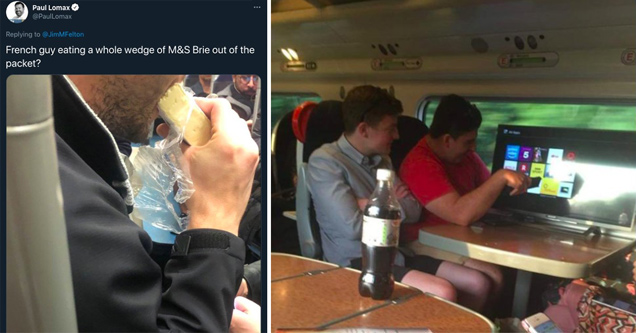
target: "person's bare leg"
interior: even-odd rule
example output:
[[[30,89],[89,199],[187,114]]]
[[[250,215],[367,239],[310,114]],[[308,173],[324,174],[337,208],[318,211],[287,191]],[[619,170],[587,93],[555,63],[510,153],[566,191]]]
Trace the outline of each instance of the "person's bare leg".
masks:
[[[453,302],[457,302],[457,294],[455,289],[450,282],[442,278],[415,270],[411,270],[402,278],[401,282],[408,285],[416,288],[424,292],[427,292]]]
[[[497,299],[501,292],[503,285],[503,275],[501,270],[499,266],[485,262],[477,260],[471,259],[467,259],[463,265],[470,268],[477,270],[483,273],[488,276],[491,281],[492,287],[491,289],[492,293],[492,299]]]
[[[487,299],[485,306],[485,315],[490,316],[495,316],[495,305],[499,301],[503,286],[503,275],[501,269],[496,265],[481,261],[472,259],[467,259],[463,265],[465,266],[479,271],[486,275],[490,280],[491,286],[491,292]]]
[[[458,297],[458,303],[463,305],[478,312],[482,310],[490,292],[491,284],[488,277],[483,273],[477,270],[453,263],[445,261],[439,266],[436,276],[446,279],[456,288]]]

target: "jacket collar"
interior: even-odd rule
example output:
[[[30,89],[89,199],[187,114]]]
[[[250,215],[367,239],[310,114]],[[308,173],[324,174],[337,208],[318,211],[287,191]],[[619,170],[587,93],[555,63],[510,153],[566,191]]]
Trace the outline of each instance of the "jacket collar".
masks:
[[[52,76],[55,131],[101,178],[118,192],[125,201],[130,213],[134,203],[132,190],[128,174],[114,138],[102,121],[84,100],[79,91],[72,82],[66,76]]]

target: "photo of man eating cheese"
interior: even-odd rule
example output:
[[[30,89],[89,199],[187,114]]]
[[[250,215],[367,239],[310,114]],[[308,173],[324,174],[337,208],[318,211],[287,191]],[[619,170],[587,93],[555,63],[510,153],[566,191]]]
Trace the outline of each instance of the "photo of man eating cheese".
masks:
[[[231,320],[251,320],[243,316],[231,316],[235,308],[251,308],[240,298],[235,299],[243,278],[245,247],[243,240],[238,237],[239,225],[250,196],[259,154],[245,120],[241,119],[226,100],[194,98],[182,93],[183,75],[68,75],[52,77],[53,107],[59,168],[71,263],[75,305],[79,331],[192,331],[229,332]],[[182,132],[182,164],[188,171],[194,190],[185,204],[189,221],[185,230],[176,235],[170,255],[160,254],[149,234],[128,218],[136,201],[130,179],[131,171],[126,169],[118,142],[145,142],[152,130],[151,125],[157,117],[160,100],[169,125]],[[160,134],[167,134],[168,126],[163,124]],[[232,327],[247,327],[245,323],[233,323]],[[196,108],[183,104],[192,103]]]

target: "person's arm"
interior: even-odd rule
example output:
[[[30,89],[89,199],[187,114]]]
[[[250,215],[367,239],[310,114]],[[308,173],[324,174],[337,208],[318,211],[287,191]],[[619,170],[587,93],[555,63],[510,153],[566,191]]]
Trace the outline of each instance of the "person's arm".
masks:
[[[254,174],[258,161],[258,148],[250,136],[246,123],[232,111],[229,102],[221,99],[197,99],[197,102],[203,111],[210,117],[212,125],[212,135],[207,145],[188,147],[184,152],[184,157],[192,179],[195,191],[187,203],[190,219],[187,229],[212,228],[226,231],[238,235],[238,227],[250,196]]]
[[[422,210],[422,207],[418,200],[413,196],[407,184],[405,183],[398,177],[396,171],[395,175],[393,187],[395,194],[401,207],[402,223],[412,223],[419,222]],[[380,167],[393,170],[392,162],[389,157],[384,157]],[[363,211],[368,202],[368,198],[357,198],[359,208]]]
[[[400,203],[402,218],[402,223],[414,223],[419,221],[421,214],[422,208],[418,200],[414,197],[406,184],[402,182],[396,176],[396,185],[394,186],[394,190],[399,203]],[[357,198],[358,207],[363,211],[367,204],[369,200],[368,198]]]
[[[355,195],[351,187],[346,181],[345,172],[335,161],[330,159],[326,152],[318,149],[311,157],[308,164],[308,183],[310,192],[317,212],[324,216],[327,221],[330,221],[329,226],[330,229],[343,237],[350,240],[361,240],[362,220],[363,213],[359,206],[358,199]]]
[[[448,173],[443,165],[437,160],[430,158],[420,158],[415,161],[408,161],[402,164],[400,175],[403,181],[407,183],[412,193],[428,211],[449,222],[460,225],[466,226],[482,217],[494,202],[503,188],[507,185],[513,188],[511,195],[521,194],[525,191],[530,181],[524,174],[501,169],[474,190],[460,197],[448,177]],[[487,169],[483,163],[477,164],[476,187],[487,177]]]
[[[177,236],[172,256],[166,267],[165,275],[172,283],[163,296],[157,320],[159,326],[170,330],[177,328],[189,331],[227,331],[233,308],[233,301],[243,275],[244,243],[237,237],[240,220],[247,204],[258,159],[258,151],[245,122],[233,111],[227,100],[197,99],[197,103],[211,120],[212,134],[210,140],[204,145],[184,148],[184,156],[195,190],[187,204],[190,219],[187,230]],[[165,133],[166,126],[157,131]]]
[[[476,221],[485,214],[495,201],[505,186],[509,186],[513,188],[510,195],[516,195],[524,193],[530,184],[530,179],[523,174],[507,170],[501,169],[494,174],[484,183],[473,191],[461,196],[454,190],[444,195],[429,202],[424,207],[429,211],[447,221],[463,226],[467,226]]]
[[[413,196],[407,184],[403,182],[396,175],[395,180],[395,192],[399,202],[402,209],[403,216],[402,223],[415,223],[420,221],[421,211],[422,213],[422,207],[418,200]]]
[[[228,232],[214,229],[187,230],[177,237],[177,252],[170,255],[163,276],[161,269],[151,256],[152,242],[149,235],[128,218],[125,205],[120,195],[106,183],[95,179],[94,173],[58,136],[59,167],[73,278],[73,285],[78,327],[79,331],[140,332],[167,331],[227,331],[232,310],[232,303],[243,269],[245,247],[243,241]],[[189,244],[187,251],[180,245]],[[164,281],[166,293],[162,293]]]
[[[209,142],[202,146],[185,148],[184,157],[191,176],[195,191],[187,202],[190,219],[188,230],[177,237],[173,258],[179,261],[185,259],[179,251],[192,252],[193,258],[202,255],[196,252],[221,252],[226,255],[226,249],[232,245],[241,246],[241,241],[237,238],[240,221],[250,196],[254,174],[258,160],[258,149],[251,137],[246,124],[231,108],[230,104],[223,100],[197,99],[197,103],[210,118],[212,126],[212,135]],[[203,310],[212,310],[218,313],[208,313],[206,321],[209,326],[203,330],[227,330],[233,307],[233,299],[243,274],[242,266],[238,270],[234,265],[237,258],[233,256],[215,255],[214,260],[201,266],[213,265],[206,269],[219,271],[216,279],[205,279],[212,287],[209,293],[202,291],[198,296],[188,292],[187,297],[191,299],[190,307],[185,304],[186,297],[181,298],[180,292],[168,289],[164,295],[162,306],[174,310],[181,308],[185,310],[187,316],[204,315]],[[167,262],[166,275],[174,281],[173,274],[180,274],[187,262]],[[207,309],[190,310],[204,304],[212,305]],[[191,236],[199,234],[206,235],[197,239]],[[165,318],[168,324],[172,318],[171,314]],[[210,229],[225,231],[209,233]]]

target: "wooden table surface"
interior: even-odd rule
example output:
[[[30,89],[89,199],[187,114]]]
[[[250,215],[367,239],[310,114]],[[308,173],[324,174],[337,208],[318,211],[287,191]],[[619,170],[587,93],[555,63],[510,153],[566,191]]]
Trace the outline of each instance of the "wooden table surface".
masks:
[[[338,323],[329,328],[362,327],[386,327],[386,323],[391,323],[391,327],[396,328],[427,328],[435,332],[491,332],[490,324],[482,317],[474,314],[463,308],[459,308],[458,305],[446,301],[429,294],[419,294],[403,303],[394,304],[381,308],[362,316],[358,316],[346,321]]]
[[[477,313],[402,284],[396,283],[395,288],[390,300],[377,301],[370,298],[361,297],[358,292],[359,271],[309,259],[290,255],[273,253],[271,258],[272,272],[271,297],[272,332],[282,328],[300,328],[311,329],[357,327],[378,328],[428,328],[436,332],[441,331],[465,332],[472,331],[489,332],[493,330],[492,323]]]
[[[271,280],[274,281],[296,276],[308,272],[335,269],[341,269],[338,265],[312,259],[292,255],[280,254],[276,254],[272,253],[271,270]],[[299,260],[300,257],[304,260]]]
[[[420,240],[423,244],[476,259],[527,271],[566,278],[577,278],[589,276],[611,258],[622,256],[635,241],[606,236],[592,237],[586,237],[580,234],[549,229],[542,229],[519,225],[471,227],[464,227],[453,225],[439,225],[441,226],[425,227],[420,230]]]

